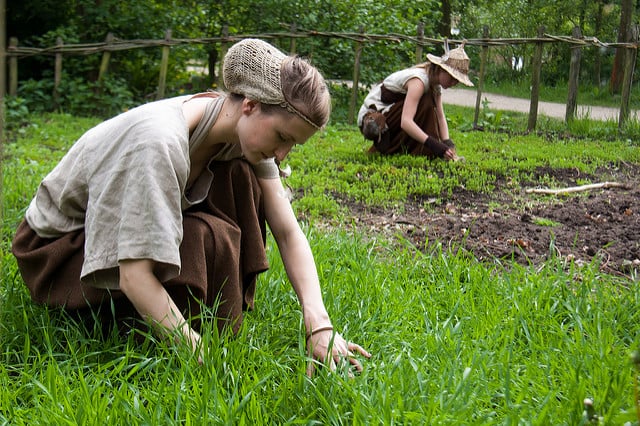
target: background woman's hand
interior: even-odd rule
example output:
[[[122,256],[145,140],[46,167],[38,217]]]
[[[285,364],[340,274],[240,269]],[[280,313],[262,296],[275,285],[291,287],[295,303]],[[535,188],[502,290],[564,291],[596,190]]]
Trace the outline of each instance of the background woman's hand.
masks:
[[[368,358],[372,355],[359,345],[355,343],[347,341],[338,333],[330,329],[311,334],[306,341],[308,353],[315,361],[310,362],[307,369],[307,374],[310,378],[315,371],[316,360],[328,366],[331,371],[335,371],[338,365],[346,363],[355,368],[359,373],[363,368],[356,356],[359,355]]]
[[[450,148],[446,150],[443,155],[446,160],[455,160],[457,156],[455,150]]]

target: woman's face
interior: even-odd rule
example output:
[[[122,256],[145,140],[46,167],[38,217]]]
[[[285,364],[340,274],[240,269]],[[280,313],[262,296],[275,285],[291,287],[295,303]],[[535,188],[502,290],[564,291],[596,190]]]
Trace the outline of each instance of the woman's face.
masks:
[[[458,84],[458,80],[451,76],[449,73],[442,69],[440,69],[439,72],[439,82],[443,89],[446,89],[454,86]]]
[[[281,162],[295,145],[304,143],[316,132],[315,128],[296,115],[289,112],[283,108],[274,112],[266,113],[261,110],[261,103],[245,99],[242,106],[242,115],[238,122],[237,132],[243,154],[250,163],[256,163],[265,159],[274,157]]]

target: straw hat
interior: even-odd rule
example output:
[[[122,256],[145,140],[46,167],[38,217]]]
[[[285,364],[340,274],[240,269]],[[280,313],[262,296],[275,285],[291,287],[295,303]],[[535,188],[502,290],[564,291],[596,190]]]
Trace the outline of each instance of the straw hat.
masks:
[[[439,66],[449,73],[450,75],[463,84],[467,86],[474,86],[468,76],[470,60],[464,50],[465,41],[459,47],[449,51],[448,47],[448,43],[445,42],[445,53],[441,58],[431,54],[427,54],[427,57],[430,62]]]

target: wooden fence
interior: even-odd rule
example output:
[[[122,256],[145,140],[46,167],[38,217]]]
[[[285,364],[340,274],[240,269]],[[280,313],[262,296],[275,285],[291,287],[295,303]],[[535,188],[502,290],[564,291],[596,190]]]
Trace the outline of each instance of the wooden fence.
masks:
[[[266,39],[288,39],[290,43],[290,53],[295,53],[297,39],[315,37],[335,38],[349,40],[354,44],[354,59],[352,91],[349,108],[348,119],[352,124],[357,109],[358,92],[360,73],[360,59],[364,48],[369,44],[381,42],[393,43],[408,42],[415,44],[415,63],[422,63],[423,47],[445,43],[458,44],[463,40],[447,40],[424,37],[423,25],[418,25],[416,36],[410,36],[398,34],[367,34],[362,30],[355,33],[347,33],[308,31],[301,31],[292,26],[288,32],[236,35],[229,35],[225,27],[220,37],[188,39],[172,38],[170,29],[166,31],[164,38],[153,40],[119,40],[110,33],[104,42],[84,44],[64,44],[63,40],[58,39],[55,46],[44,48],[20,47],[16,38],[10,38],[6,54],[8,58],[9,94],[16,95],[18,85],[18,59],[31,56],[54,56],[54,100],[61,80],[63,55],[78,55],[103,54],[99,72],[99,80],[107,72],[112,52],[141,48],[160,48],[162,51],[156,98],[160,99],[164,97],[170,49],[175,46],[200,44],[204,45],[219,44],[222,58],[230,44],[242,39],[252,37]],[[638,26],[629,30],[628,38],[629,42],[604,43],[594,37],[584,37],[576,27],[571,36],[557,36],[546,34],[543,27],[539,28],[536,38],[510,38],[492,39],[488,37],[488,27],[484,29],[483,38],[466,40],[467,46],[477,46],[481,48],[480,56],[481,60],[478,78],[474,122],[477,126],[484,83],[488,54],[491,47],[527,44],[535,45],[532,61],[530,109],[529,113],[528,130],[533,130],[536,126],[543,52],[543,45],[550,43],[562,43],[570,45],[572,53],[568,81],[569,81],[565,120],[570,122],[576,115],[579,70],[582,49],[588,47],[625,49],[624,75],[619,118],[619,127],[629,118],[629,102],[638,48]]]

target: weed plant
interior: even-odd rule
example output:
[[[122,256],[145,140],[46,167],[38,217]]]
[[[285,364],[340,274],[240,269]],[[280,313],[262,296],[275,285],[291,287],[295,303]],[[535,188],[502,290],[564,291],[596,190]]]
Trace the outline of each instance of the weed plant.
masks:
[[[322,368],[311,380],[305,374],[307,362],[300,310],[271,237],[267,243],[271,269],[259,278],[255,310],[248,312],[237,336],[218,335],[210,311],[204,309],[204,341],[208,351],[201,366],[187,350],[149,336],[141,343],[132,335],[106,334],[76,321],[63,312],[36,305],[30,300],[10,251],[10,239],[38,184],[79,135],[98,121],[61,115],[29,116],[27,124],[11,135],[4,152],[2,254],[0,304],[0,422],[8,424],[198,424],[357,424],[438,424],[449,425],[492,424],[585,425],[583,399],[592,397],[596,413],[607,424],[637,424],[634,397],[635,370],[629,355],[640,346],[640,291],[636,282],[600,273],[597,263],[578,268],[552,256],[542,268],[524,267],[500,261],[481,263],[462,250],[421,252],[409,244],[390,244],[382,235],[349,233],[340,227],[314,227],[322,221],[346,222],[345,201],[401,209],[406,197],[444,198],[456,187],[490,194],[498,183],[518,188],[532,182],[541,168],[576,168],[587,174],[626,162],[640,163],[639,147],[626,140],[549,139],[546,135],[451,131],[466,162],[448,163],[406,156],[389,159],[365,153],[368,145],[352,127],[335,124],[292,153],[288,162],[294,172],[287,182],[295,192],[294,208],[299,212],[315,255],[326,305],[338,330],[373,353],[363,372],[352,378],[344,368],[333,374]]]

